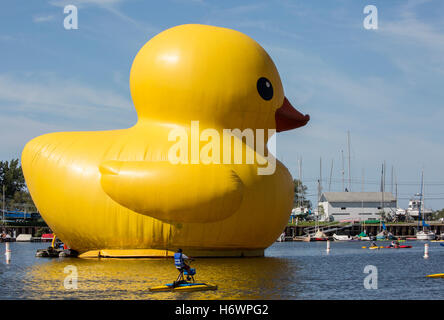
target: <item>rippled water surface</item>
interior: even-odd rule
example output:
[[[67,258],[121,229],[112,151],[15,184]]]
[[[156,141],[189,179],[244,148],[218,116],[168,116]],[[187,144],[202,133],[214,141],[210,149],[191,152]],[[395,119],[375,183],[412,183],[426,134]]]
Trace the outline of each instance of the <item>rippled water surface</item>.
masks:
[[[276,243],[265,251],[265,258],[207,258],[198,259],[191,265],[197,269],[196,280],[218,285],[219,289],[215,291],[180,293],[150,293],[148,288],[170,282],[176,278],[177,272],[171,259],[112,259],[38,258],[34,256],[36,249],[47,247],[46,243],[11,243],[12,261],[7,266],[4,259],[5,245],[0,243],[0,299],[260,299],[444,299],[444,279],[427,279],[425,275],[435,273],[444,273],[444,247],[436,243],[430,243],[430,259],[424,259],[424,242],[406,242],[414,247],[410,249],[392,249],[370,250],[360,248],[369,244],[367,242],[331,242],[331,251],[327,255],[325,242],[310,243],[294,242]],[[378,271],[378,290],[368,290],[364,288],[364,278],[369,275],[363,272],[366,265],[375,265]],[[65,269],[68,265],[76,266],[78,273],[78,289],[64,289]]]

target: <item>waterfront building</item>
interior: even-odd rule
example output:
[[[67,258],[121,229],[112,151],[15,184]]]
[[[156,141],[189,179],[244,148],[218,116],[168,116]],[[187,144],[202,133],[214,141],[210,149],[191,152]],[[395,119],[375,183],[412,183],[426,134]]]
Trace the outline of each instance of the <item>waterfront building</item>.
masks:
[[[383,211],[386,216],[395,214],[396,210],[396,199],[391,192],[324,192],[321,196],[319,205],[323,210],[325,220],[335,221],[352,220],[357,221],[376,220],[380,218]]]

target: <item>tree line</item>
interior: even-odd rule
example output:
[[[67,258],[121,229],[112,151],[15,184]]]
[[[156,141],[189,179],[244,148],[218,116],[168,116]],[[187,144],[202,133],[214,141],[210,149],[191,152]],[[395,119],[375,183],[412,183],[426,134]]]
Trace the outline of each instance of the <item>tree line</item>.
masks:
[[[0,161],[0,193],[3,201],[4,199],[6,209],[11,210],[16,210],[20,211],[25,210],[28,212],[36,212],[37,210],[27,188],[19,158],[8,161]]]

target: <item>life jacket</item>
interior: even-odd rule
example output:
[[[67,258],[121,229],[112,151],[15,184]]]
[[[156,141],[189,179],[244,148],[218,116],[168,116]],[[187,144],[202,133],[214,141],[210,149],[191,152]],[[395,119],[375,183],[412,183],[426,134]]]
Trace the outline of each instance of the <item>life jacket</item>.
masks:
[[[174,254],[174,258],[175,266],[178,268],[180,268],[184,266],[185,265],[184,263],[184,259],[182,257],[182,253],[178,252]]]

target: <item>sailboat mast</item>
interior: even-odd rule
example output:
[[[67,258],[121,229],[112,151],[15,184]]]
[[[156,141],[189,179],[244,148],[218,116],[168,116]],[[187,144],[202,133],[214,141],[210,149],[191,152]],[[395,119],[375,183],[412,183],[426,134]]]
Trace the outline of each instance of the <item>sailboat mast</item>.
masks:
[[[348,181],[348,191],[351,192],[351,165],[350,148],[350,131],[347,132],[348,142]]]
[[[397,179],[396,172],[394,177],[395,179],[395,187],[396,203],[396,210],[398,207],[398,188]]]
[[[421,212],[422,214],[423,228],[424,226],[424,217],[423,196],[423,188],[424,184],[423,175],[423,170],[422,168],[421,181],[421,186],[420,199],[419,214],[419,218],[421,218]]]
[[[392,164],[391,171],[391,193],[393,194],[394,178],[394,168]]]
[[[381,211],[380,228],[380,232],[382,228],[382,221],[384,210],[384,195],[385,183],[384,179],[385,175],[385,160],[382,165],[381,178],[381,207],[382,213]]]
[[[385,203],[384,199],[385,187],[385,183],[386,167],[386,163],[384,159],[383,168],[383,181],[382,198],[382,209],[385,214],[384,208],[385,209],[384,207]]]
[[[331,167],[330,173],[329,186],[329,193],[331,190],[331,183],[332,179],[333,165],[333,161],[334,161],[332,158]]]
[[[301,171],[302,163],[302,158],[301,156],[298,160],[299,172],[299,176],[298,195],[298,207],[301,208],[302,206],[302,201],[301,197],[302,191],[302,169]]]
[[[362,172],[361,187],[361,192],[364,192],[364,182],[365,170],[366,169],[362,168]]]
[[[343,150],[341,150],[342,162],[342,169],[341,173],[342,177],[342,192],[346,191],[345,190],[344,175],[345,174],[344,169],[344,157]]]
[[[321,186],[322,176],[322,159],[320,156],[320,174],[318,182],[318,195],[317,199],[318,203],[317,207],[316,224],[316,231],[319,231],[319,227],[318,222],[320,211],[320,203],[322,184]]]

